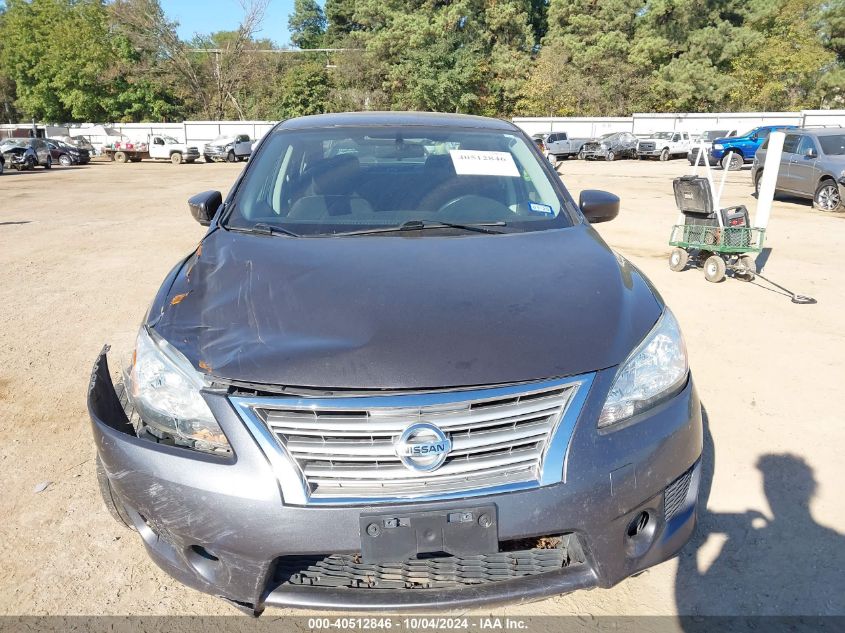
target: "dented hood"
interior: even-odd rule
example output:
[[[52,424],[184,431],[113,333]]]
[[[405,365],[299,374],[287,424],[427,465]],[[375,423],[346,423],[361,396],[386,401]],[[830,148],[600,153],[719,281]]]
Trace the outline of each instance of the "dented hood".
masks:
[[[213,231],[163,288],[148,317],[148,324],[185,354],[195,367],[218,378],[272,385],[333,388],[382,389],[432,388],[517,382],[577,374],[618,365],[642,339],[660,316],[661,304],[637,269],[613,253],[588,225],[558,230],[504,235],[389,235],[337,238],[294,238]]]

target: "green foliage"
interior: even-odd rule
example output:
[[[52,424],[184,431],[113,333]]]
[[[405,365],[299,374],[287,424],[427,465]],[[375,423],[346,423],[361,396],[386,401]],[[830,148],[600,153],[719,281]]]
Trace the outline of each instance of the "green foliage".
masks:
[[[327,24],[326,18],[320,5],[314,0],[295,0],[293,11],[289,17],[288,24],[291,35],[291,42],[296,46],[303,49],[316,48],[321,47]]]
[[[186,43],[177,36],[177,25],[166,17],[158,0],[9,0],[0,2],[0,119],[9,120],[36,118],[53,121],[104,120],[171,120],[185,117],[274,119],[328,111],[370,109],[409,109],[472,113],[504,117],[516,115],[626,115],[638,111],[770,110],[845,107],[845,0],[325,0],[296,0],[289,21],[292,41],[303,52],[272,56],[255,50],[274,48],[274,43],[255,39],[267,0],[243,0],[244,18],[236,30],[199,36]],[[324,47],[345,49],[329,54],[305,50]],[[215,48],[221,52],[196,52],[196,48]]]
[[[278,119],[284,119],[321,113],[325,112],[329,93],[329,79],[325,65],[317,61],[309,61],[292,66],[283,76],[281,93],[273,118]]]

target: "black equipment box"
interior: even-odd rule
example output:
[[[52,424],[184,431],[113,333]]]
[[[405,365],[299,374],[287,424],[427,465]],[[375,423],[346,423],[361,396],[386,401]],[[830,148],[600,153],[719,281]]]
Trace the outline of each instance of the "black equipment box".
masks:
[[[725,227],[748,227],[750,224],[748,211],[744,205],[740,205],[738,206],[725,208],[720,210],[722,221],[722,225]]]
[[[698,176],[683,176],[673,179],[673,188],[677,207],[682,213],[714,218],[714,203],[708,179]]]

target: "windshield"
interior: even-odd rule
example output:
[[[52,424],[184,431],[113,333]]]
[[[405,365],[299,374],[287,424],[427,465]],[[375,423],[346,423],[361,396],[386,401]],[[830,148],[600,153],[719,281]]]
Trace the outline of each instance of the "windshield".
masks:
[[[234,136],[219,136],[217,137],[210,142],[213,144],[223,144],[234,141]]]
[[[570,226],[570,215],[562,211],[564,203],[534,151],[517,132],[414,126],[357,126],[295,131],[278,131],[265,141],[236,194],[224,226],[237,229],[276,228],[304,236],[326,235],[415,223],[493,224],[503,227],[495,232],[531,231]]]
[[[673,132],[659,132],[655,134],[654,133],[653,138],[658,139],[669,139],[673,136]]]
[[[178,141],[172,137],[167,136],[163,136],[161,137],[165,143],[166,144],[177,144],[180,142]]]
[[[607,133],[605,134],[600,136],[599,139],[599,140],[603,140],[611,137],[616,135],[616,133]]]
[[[839,134],[840,135],[820,136],[817,137],[822,149],[822,152],[826,155],[845,155],[845,135]]]
[[[707,131],[702,135],[702,140],[708,141],[712,141],[718,138],[723,138],[728,134],[728,130],[710,130],[712,131]]]

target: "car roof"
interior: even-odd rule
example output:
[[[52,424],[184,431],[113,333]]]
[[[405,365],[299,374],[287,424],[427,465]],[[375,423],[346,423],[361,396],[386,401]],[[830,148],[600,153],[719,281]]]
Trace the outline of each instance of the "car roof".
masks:
[[[845,128],[837,127],[833,128],[804,128],[800,129],[801,132],[811,134],[816,136],[820,136],[841,135],[845,134]]]
[[[291,119],[281,122],[276,129],[281,130],[295,130],[345,126],[423,126],[477,128],[512,132],[519,129],[514,124],[503,120],[471,115],[425,112],[372,111],[374,112],[353,112],[313,115]]]

